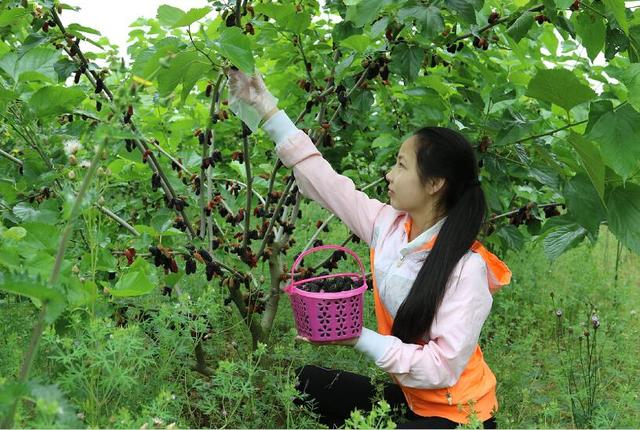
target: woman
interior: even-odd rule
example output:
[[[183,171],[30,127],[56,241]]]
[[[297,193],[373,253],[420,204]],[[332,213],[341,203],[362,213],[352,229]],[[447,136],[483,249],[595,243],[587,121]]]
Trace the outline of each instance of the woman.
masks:
[[[303,131],[298,130],[286,114],[277,108],[277,100],[267,89],[260,75],[250,77],[237,70],[229,70],[231,101],[249,103],[265,121],[263,127],[276,143],[276,151],[285,166],[293,170],[300,192],[334,213],[358,236],[369,245],[378,332],[365,328],[358,338],[332,343],[354,347],[367,355],[382,369],[389,373],[394,382],[385,384],[384,397],[393,407],[408,406],[406,421],[399,424],[398,428],[453,428],[469,422],[472,417],[483,422],[485,428],[495,428],[496,394],[496,379],[484,360],[478,342],[481,329],[491,307],[493,292],[509,283],[511,274],[506,265],[475,240],[483,223],[486,211],[485,197],[478,180],[477,164],[470,143],[459,133],[448,128],[428,127],[420,129],[402,143],[394,166],[388,174],[390,204],[385,204],[357,190],[350,179],[335,172]],[[330,426],[340,426],[354,408],[369,410],[375,389],[368,378],[348,372],[313,366],[298,369],[299,389],[309,395],[308,400],[319,412],[322,422]]]

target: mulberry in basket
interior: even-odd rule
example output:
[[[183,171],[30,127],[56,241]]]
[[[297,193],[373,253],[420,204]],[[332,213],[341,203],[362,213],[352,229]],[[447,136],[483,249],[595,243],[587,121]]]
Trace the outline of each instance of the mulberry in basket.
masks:
[[[312,248],[300,254],[293,264],[291,271],[291,282],[284,289],[290,298],[298,334],[312,341],[326,342],[357,337],[361,334],[362,328],[363,294],[367,290],[366,277],[363,265],[356,253],[349,249],[338,245],[324,245]],[[358,263],[361,273],[341,273],[320,276],[294,281],[294,272],[301,260],[308,254],[325,249],[342,250],[354,257]],[[361,282],[361,286],[348,291],[334,292],[311,292],[302,290],[298,287],[310,282],[325,279],[338,277],[348,277],[357,282]]]

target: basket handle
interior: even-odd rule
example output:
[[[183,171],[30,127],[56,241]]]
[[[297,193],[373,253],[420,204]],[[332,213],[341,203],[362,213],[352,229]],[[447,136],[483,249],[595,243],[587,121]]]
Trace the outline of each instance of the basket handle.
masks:
[[[325,249],[331,249],[342,250],[351,255],[355,258],[361,270],[363,279],[367,277],[362,263],[357,254],[350,249],[339,245],[322,245],[322,246],[311,248],[305,251],[298,256],[293,265],[291,271],[291,282],[294,283],[294,272],[297,266],[304,257],[309,254],[313,252]]]

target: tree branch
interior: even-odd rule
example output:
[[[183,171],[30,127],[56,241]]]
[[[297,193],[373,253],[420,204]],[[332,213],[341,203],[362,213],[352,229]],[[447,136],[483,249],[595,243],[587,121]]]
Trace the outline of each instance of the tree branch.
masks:
[[[519,208],[508,212],[496,215],[488,219],[487,222],[492,222],[499,219],[513,215],[517,214],[520,210],[522,208]],[[548,207],[552,207],[564,205],[563,203],[548,203],[550,204],[536,205],[537,208],[543,209]]]
[[[135,236],[140,236],[140,233],[132,226],[123,219],[107,208],[99,204],[94,205],[99,209],[105,214],[112,219],[125,228]]]
[[[520,16],[523,13],[513,13],[509,15],[501,18],[500,18],[494,22],[481,27],[477,31],[477,33],[480,34],[493,27],[510,20],[515,20],[514,16],[516,15]],[[472,33],[468,32],[453,39],[453,40],[448,43],[451,44],[472,36],[476,36]],[[544,9],[544,5],[539,5],[526,10],[529,12],[536,12],[540,11]]]
[[[24,163],[22,161],[8,153],[1,149],[0,150],[0,155],[8,159],[16,164],[22,168]]]
[[[262,256],[266,247],[269,236],[272,229],[276,221],[278,213],[283,204],[294,181],[293,174],[290,180],[286,183],[285,189],[279,199],[273,213],[267,228],[263,236],[263,239],[259,250],[255,257],[259,260]]]
[[[244,222],[245,225],[242,246],[243,255],[247,248],[249,241],[252,194],[252,181],[253,183],[251,168],[250,154],[248,134],[250,131],[248,127],[243,123],[241,123],[243,139],[243,159],[245,166],[247,185],[246,200]]]

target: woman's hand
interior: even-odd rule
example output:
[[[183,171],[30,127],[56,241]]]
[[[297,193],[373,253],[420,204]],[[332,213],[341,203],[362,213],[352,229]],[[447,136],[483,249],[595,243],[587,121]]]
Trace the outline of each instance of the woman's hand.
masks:
[[[354,338],[335,341],[323,342],[310,341],[310,340],[304,337],[300,336],[296,336],[296,340],[302,341],[313,344],[318,346],[329,345],[338,345],[349,346],[353,347],[357,343],[359,336]]]
[[[277,105],[278,99],[273,96],[267,88],[259,72],[254,76],[249,76],[239,70],[228,69],[227,74],[229,78],[230,99],[228,103],[233,104],[239,101],[245,102],[254,108],[259,114],[261,119],[267,119],[277,111]]]

